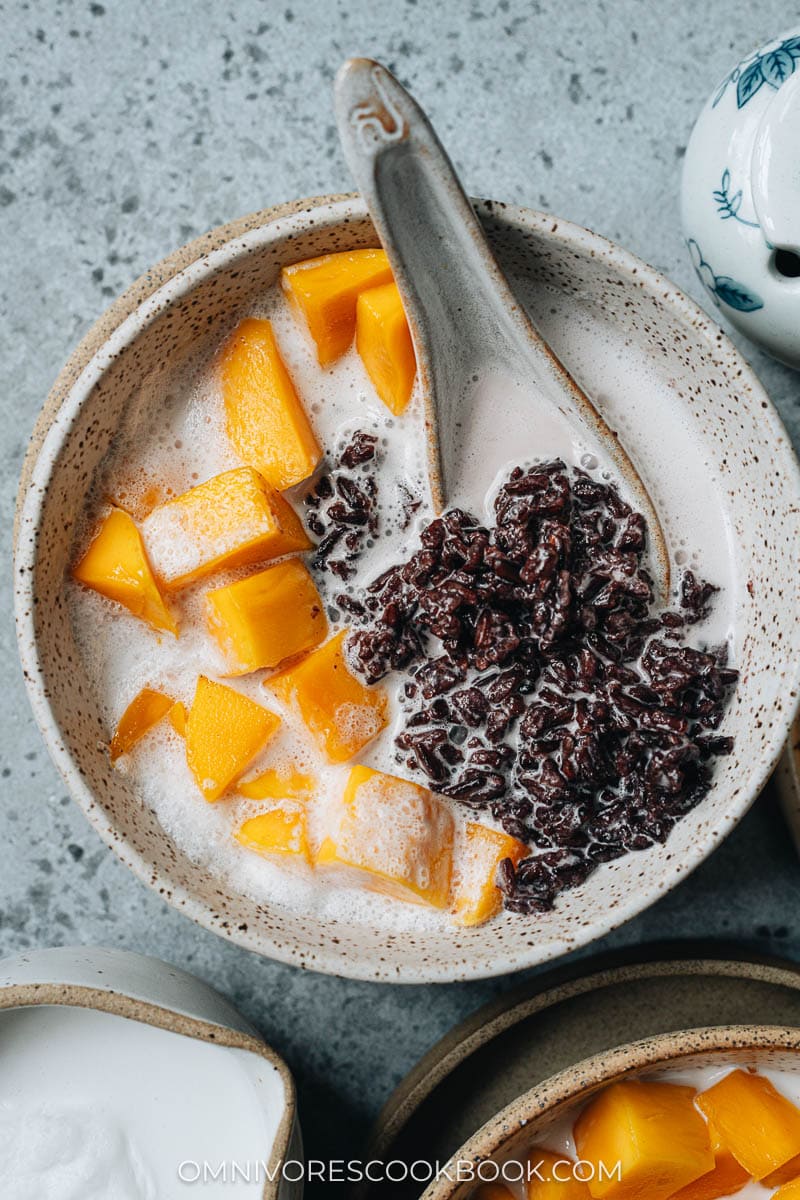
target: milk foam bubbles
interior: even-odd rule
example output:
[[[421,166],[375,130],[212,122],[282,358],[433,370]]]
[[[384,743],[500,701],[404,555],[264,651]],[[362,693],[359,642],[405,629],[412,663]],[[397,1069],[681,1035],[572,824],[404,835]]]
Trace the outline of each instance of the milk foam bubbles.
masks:
[[[381,723],[379,715],[371,706],[346,703],[338,706],[333,714],[333,718],[339,739],[344,742],[359,740],[365,742],[373,739],[379,730]]]
[[[158,1195],[152,1175],[121,1126],[100,1110],[81,1108],[59,1108],[48,1106],[11,1110],[0,1105],[0,1177],[3,1181],[3,1200],[110,1200],[157,1200]]]
[[[217,378],[206,357],[190,356],[179,370],[160,376],[156,382],[147,379],[141,386],[138,396],[126,406],[124,420],[104,473],[104,495],[113,497],[123,496],[134,507],[152,487],[163,491],[165,498],[179,494],[215,475],[240,465],[225,434],[224,412]]]

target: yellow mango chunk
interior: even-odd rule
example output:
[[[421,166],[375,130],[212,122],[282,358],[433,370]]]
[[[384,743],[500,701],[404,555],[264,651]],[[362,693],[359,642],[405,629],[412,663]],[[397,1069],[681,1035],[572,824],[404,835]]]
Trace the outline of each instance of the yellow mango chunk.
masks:
[[[770,1188],[788,1184],[800,1180],[800,1155],[791,1159],[761,1180],[762,1184]]]
[[[245,674],[259,669],[275,667],[288,658],[309,650],[324,640],[327,632],[327,621],[320,596],[306,567],[298,559],[290,559],[243,579],[208,592],[205,598],[207,624],[224,655],[231,675]]]
[[[800,1178],[795,1178],[786,1182],[775,1191],[771,1200],[800,1200]]]
[[[751,1177],[723,1144],[718,1133],[713,1126],[709,1125],[709,1132],[715,1160],[714,1168],[676,1193],[670,1200],[721,1200],[721,1198],[732,1196],[739,1191],[750,1181]]]
[[[186,752],[188,765],[200,790],[209,803],[218,800],[248,767],[280,725],[279,717],[230,687],[200,675],[186,725]]]
[[[496,882],[497,870],[501,861],[509,857],[515,867],[530,852],[526,845],[505,833],[474,823],[468,823],[466,827],[466,844],[457,866],[453,891],[452,912],[457,923],[467,927],[482,924],[498,913],[502,906],[502,894]]]
[[[122,715],[110,744],[110,758],[113,763],[122,755],[128,753],[154,725],[158,723],[170,710],[174,704],[172,698],[151,688],[145,687],[135,696]]]
[[[378,249],[362,249],[325,255],[283,268],[281,274],[282,287],[293,309],[307,328],[316,345],[318,361],[324,367],[338,359],[350,346],[355,333],[357,300],[361,291],[392,281],[392,274],[385,251]]]
[[[321,458],[321,449],[280,353],[270,322],[264,319],[248,318],[239,325],[221,351],[219,363],[226,417],[227,435],[243,462],[255,469],[277,490],[282,491],[302,481],[312,474]]]
[[[187,714],[185,706],[182,702],[176,701],[170,709],[167,715],[170,724],[175,732],[182,737],[186,737],[186,732]]]
[[[143,620],[156,630],[163,630],[177,635],[177,625],[160,592],[148,560],[140,533],[130,515],[122,509],[112,508],[104,520],[84,555],[73,569],[72,574],[75,579],[127,608],[133,615]]]
[[[771,1175],[800,1155],[800,1109],[778,1091],[767,1078],[737,1068],[697,1097],[697,1105],[717,1132],[722,1143],[746,1171],[757,1181]]]
[[[586,1182],[576,1176],[574,1170],[575,1165],[567,1155],[536,1147],[529,1155],[525,1194],[526,1200],[590,1200],[591,1195]]]
[[[448,905],[452,864],[453,820],[446,806],[427,789],[401,779],[359,765],[351,769],[332,833],[322,842],[315,863],[368,888],[402,900],[443,909]]]
[[[154,508],[142,523],[142,535],[150,562],[160,583],[168,589],[183,587],[217,570],[241,567],[310,548],[311,542],[292,506],[251,467],[242,467],[221,474]]]
[[[243,846],[267,856],[284,856],[297,855],[310,864],[311,858],[307,836],[306,815],[301,805],[284,804],[276,807],[258,816],[245,821],[235,835],[237,839]]]
[[[605,1088],[580,1114],[573,1130],[578,1157],[594,1165],[594,1176],[587,1184],[592,1197],[613,1200],[663,1200],[714,1168],[714,1159],[708,1127],[694,1105],[695,1089],[671,1084],[625,1080]],[[615,1170],[604,1168],[614,1167],[620,1163],[619,1179]]]
[[[312,794],[316,785],[314,778],[291,769],[288,773],[282,773],[272,768],[252,779],[241,781],[237,787],[238,794],[246,798],[258,800],[269,799],[303,799]]]
[[[285,705],[295,708],[321,748],[332,762],[344,762],[351,758],[379,733],[387,721],[387,700],[382,690],[366,686],[351,673],[345,660],[343,646],[346,631],[342,631],[318,649],[268,681],[267,685]]]
[[[416,371],[416,361],[410,332],[397,285],[392,282],[363,292],[358,296],[356,326],[356,344],[359,355],[380,399],[397,416],[404,411],[410,399]]]

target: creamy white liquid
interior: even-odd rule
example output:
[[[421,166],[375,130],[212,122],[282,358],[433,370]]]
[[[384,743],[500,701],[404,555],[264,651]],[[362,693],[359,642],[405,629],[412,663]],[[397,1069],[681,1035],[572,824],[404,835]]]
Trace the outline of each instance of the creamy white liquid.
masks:
[[[232,796],[212,805],[202,800],[186,764],[183,740],[164,721],[117,765],[183,851],[256,902],[403,930],[435,926],[448,919],[447,914],[387,899],[360,889],[317,881],[309,868],[265,860],[238,845],[232,835],[243,821],[267,806]],[[338,592],[356,590],[413,550],[419,528],[432,518],[427,481],[421,398],[416,394],[403,416],[394,418],[378,399],[354,348],[330,368],[321,369],[307,335],[299,328],[278,288],[274,288],[255,313],[271,319],[282,353],[320,441],[332,460],[358,428],[378,436],[382,460],[378,473],[381,533],[358,561],[358,574],[347,586],[328,574],[319,580],[334,632],[340,619],[332,604]],[[221,390],[206,361],[195,361],[171,378],[146,381],[95,489],[97,501],[111,496],[133,506],[152,485],[166,486],[175,495],[238,463],[225,436]],[[158,688],[189,705],[199,673],[224,677],[225,665],[205,626],[203,594],[232,576],[216,575],[170,598],[181,628],[180,639],[160,636],[101,597],[69,582],[68,597],[79,650],[111,731],[134,696],[143,686]],[[669,540],[686,562],[726,590],[718,597],[712,621],[691,631],[695,643],[722,641],[733,628],[733,598],[728,531],[723,527],[719,501],[710,496],[716,484],[698,448],[677,421],[669,387],[632,354],[622,377],[615,359],[599,353],[590,361],[592,377],[600,381],[605,405],[619,416],[635,398],[659,411],[655,444],[661,439],[662,458],[647,466],[661,467],[653,492],[657,502],[670,477],[684,484],[668,455],[668,446],[680,446],[687,474],[698,473],[701,507],[675,496],[676,525]],[[514,466],[560,456],[571,466],[583,466],[602,477],[610,478],[560,413],[534,409],[523,391],[495,378],[463,437],[463,468],[450,499],[491,524],[493,495]],[[327,832],[331,799],[341,796],[349,766],[330,766],[295,721],[263,688],[264,671],[226,682],[282,716],[285,725],[246,774],[289,766],[318,778],[319,794],[309,806],[310,840],[317,844]],[[357,757],[360,762],[394,774],[405,774],[393,741],[404,719],[396,699],[403,678],[394,676],[381,683],[391,698],[388,728]],[[403,531],[403,485],[423,502],[408,528]],[[458,839],[470,814],[461,806],[446,801],[454,813]],[[566,348],[582,367],[587,351],[580,338]],[[287,494],[301,513],[304,485]],[[593,333],[595,349],[604,345],[605,332]]]
[[[280,1082],[271,1065],[247,1053],[205,1043],[110,1014],[79,1008],[39,1006],[0,1012],[0,1193],[4,1200],[170,1200],[185,1193],[209,1200],[261,1197],[267,1165],[282,1113]],[[214,1181],[213,1170],[192,1186],[182,1181],[196,1177],[195,1162],[254,1164],[234,1181],[231,1166]]]
[[[448,505],[474,512],[484,523],[494,524],[493,496],[514,467],[532,459],[543,461],[561,458],[569,465],[577,466],[590,449],[576,424],[546,398],[538,395],[500,367],[492,366],[485,376],[477,378],[462,399],[454,436],[453,466],[448,479]]]
[[[672,574],[675,580],[686,566],[720,588],[708,619],[686,639],[691,643],[716,645],[728,641],[734,658],[737,650],[735,617],[739,582],[736,571],[736,534],[730,524],[723,498],[731,480],[723,481],[709,455],[707,447],[688,422],[670,366],[663,356],[652,356],[633,339],[622,339],[612,317],[606,317],[599,308],[544,286],[531,291],[529,283],[520,287],[538,328],[553,351],[569,365],[571,373],[619,437],[644,482],[662,524],[672,559]]]
[[[573,1133],[574,1124],[583,1106],[579,1105],[550,1127],[541,1139],[524,1151],[532,1161],[537,1162],[537,1147],[545,1148],[573,1161],[578,1159]],[[689,1086],[699,1092],[709,1089],[734,1068],[731,1063],[719,1066],[707,1066],[688,1069],[663,1071],[641,1076],[646,1080]],[[800,1107],[800,1074],[794,1071],[758,1068],[758,1073],[768,1078],[778,1091]],[[514,1153],[497,1159],[498,1164],[504,1161],[508,1164],[503,1176],[513,1194],[523,1200],[526,1193],[523,1185],[514,1178],[518,1162],[525,1157],[518,1148]],[[734,1194],[742,1200],[764,1200],[776,1191],[752,1180]]]

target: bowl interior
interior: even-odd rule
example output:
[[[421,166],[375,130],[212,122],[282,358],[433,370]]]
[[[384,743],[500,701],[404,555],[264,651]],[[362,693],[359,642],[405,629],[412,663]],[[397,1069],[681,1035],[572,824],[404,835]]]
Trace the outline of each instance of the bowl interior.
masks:
[[[631,256],[592,234],[540,214],[488,204],[480,209],[491,239],[526,306],[609,420],[623,429],[628,451],[642,465],[656,500],[673,492],[679,464],[659,446],[657,413],[668,403],[690,439],[702,447],[702,467],[714,477],[718,509],[708,520],[722,521],[733,566],[731,596],[742,679],[723,728],[737,738],[735,754],[718,762],[713,792],[674,831],[668,843],[605,865],[581,888],[563,895],[554,912],[530,920],[504,914],[487,927],[387,934],[386,929],[346,925],[329,917],[260,906],[183,854],[109,761],[103,747],[109,738],[75,646],[63,595],[64,571],[69,567],[73,532],[91,482],[123,419],[157,420],[160,387],[174,368],[212,342],[275,281],[281,265],[323,252],[376,244],[375,234],[359,201],[316,204],[232,238],[170,280],[124,320],[76,379],[48,430],[23,497],[17,540],[18,611],[21,652],[38,721],[71,790],[102,836],[141,877],[197,920],[257,951],[318,969],[359,977],[417,981],[499,974],[543,961],[599,936],[652,901],[701,860],[735,823],[765,780],[783,740],[793,706],[800,634],[796,621],[797,575],[786,547],[797,544],[800,503],[797,469],[785,433],[755,378],[722,333],[664,280]]]
[[[576,1064],[520,1096],[477,1131],[449,1160],[448,1169],[425,1189],[421,1200],[467,1200],[477,1184],[468,1177],[485,1160],[507,1165],[508,1179],[534,1146],[548,1146],[548,1136],[563,1133],[563,1122],[571,1122],[589,1098],[615,1080],[628,1076],[649,1078],[662,1072],[693,1072],[703,1068],[714,1072],[736,1067],[795,1073],[800,1069],[800,1030],[765,1026],[728,1026],[666,1034],[624,1046]],[[489,1179],[493,1168],[483,1167],[483,1178]],[[675,1079],[698,1086],[694,1079]]]

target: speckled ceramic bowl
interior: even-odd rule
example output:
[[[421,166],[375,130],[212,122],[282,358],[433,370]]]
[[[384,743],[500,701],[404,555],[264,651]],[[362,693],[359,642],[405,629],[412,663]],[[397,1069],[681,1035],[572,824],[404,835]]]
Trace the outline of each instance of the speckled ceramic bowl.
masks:
[[[131,868],[178,909],[249,949],[307,967],[360,978],[416,982],[488,976],[528,967],[584,945],[642,910],[690,872],[731,829],[761,789],[780,751],[796,704],[800,654],[796,556],[788,551],[800,539],[800,479],[784,429],[754,375],[723,333],[666,279],[620,248],[576,226],[536,212],[485,202],[478,206],[494,246],[536,322],[610,420],[624,416],[626,398],[642,377],[626,370],[630,361],[647,362],[654,406],[668,394],[726,486],[721,490],[738,581],[735,600],[743,677],[723,728],[736,736],[736,753],[719,762],[710,796],[676,828],[667,844],[604,866],[582,887],[561,897],[554,913],[528,920],[505,914],[487,926],[460,931],[443,923],[434,933],[392,935],[383,928],[348,925],[257,905],[186,858],[108,760],[103,744],[109,739],[81,666],[63,600],[63,579],[70,560],[72,530],[94,472],[108,449],[126,404],[146,377],[154,394],[162,371],[207,340],[218,338],[217,319],[229,320],[274,282],[281,265],[326,251],[375,244],[374,233],[359,199],[343,196],[302,202],[246,218],[182,249],[137,282],[96,325],[63,369],[36,429],[22,477],[16,536],[16,598],[20,651],[36,719],[73,795],[102,837]],[[624,435],[633,461],[660,459],[654,424],[639,422]],[[661,479],[648,477],[655,497],[672,486],[673,464],[661,455]]]
[[[477,1172],[486,1160],[508,1163],[509,1178],[528,1149],[536,1145],[547,1145],[548,1130],[607,1084],[627,1075],[649,1075],[667,1069],[683,1070],[703,1067],[752,1066],[757,1069],[800,1070],[800,1029],[755,1025],[711,1027],[667,1034],[638,1041],[582,1061],[552,1077],[520,1096],[479,1129],[451,1158],[440,1178],[426,1187],[420,1200],[468,1200],[476,1184],[467,1180],[469,1171]],[[444,1177],[456,1174],[456,1164],[460,1164],[461,1181]],[[484,1178],[490,1178],[493,1167],[483,1166]]]

